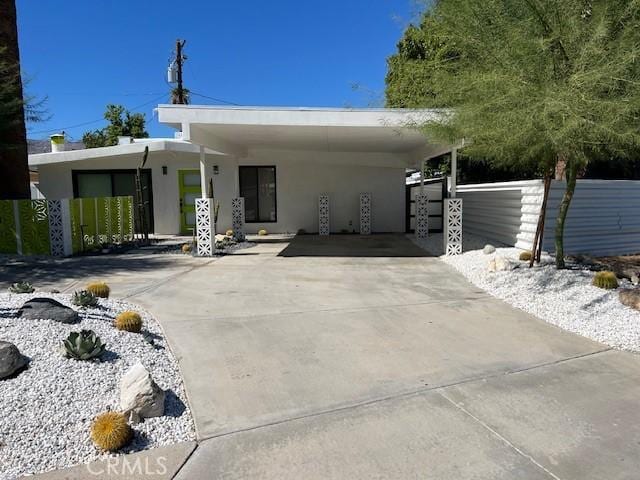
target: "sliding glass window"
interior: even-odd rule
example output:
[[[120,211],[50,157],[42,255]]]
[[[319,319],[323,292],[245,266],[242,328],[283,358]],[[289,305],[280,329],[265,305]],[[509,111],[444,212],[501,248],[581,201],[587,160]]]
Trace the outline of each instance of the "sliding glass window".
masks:
[[[254,223],[261,222],[268,223],[277,221],[276,182],[276,170],[274,166],[239,166],[240,194],[244,198],[245,204],[245,221]]]

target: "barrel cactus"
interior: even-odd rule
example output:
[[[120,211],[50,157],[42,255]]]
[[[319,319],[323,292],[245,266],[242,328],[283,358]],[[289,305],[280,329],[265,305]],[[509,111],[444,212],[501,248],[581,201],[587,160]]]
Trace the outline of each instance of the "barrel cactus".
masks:
[[[530,251],[524,251],[520,253],[519,258],[520,261],[530,261],[532,257],[532,252]]]
[[[618,287],[618,281],[616,276],[614,272],[610,271],[601,271],[596,273],[593,279],[592,284],[597,287],[604,289],[614,289]]]
[[[193,249],[192,245],[188,243],[186,243],[182,245],[181,248],[182,253],[187,254],[191,253]]]
[[[116,451],[126,446],[133,439],[133,432],[127,421],[125,415],[118,412],[108,411],[98,415],[94,420],[91,426],[91,438],[94,443],[100,450],[109,452]]]
[[[98,298],[91,292],[87,290],[80,290],[73,293],[72,299],[72,303],[77,306],[84,307],[90,307],[98,305]]]
[[[231,237],[234,235],[234,231],[232,229],[228,229],[225,233],[226,236]]]
[[[9,291],[12,293],[20,294],[29,293],[33,293],[35,290],[31,283],[24,281],[26,282],[18,282],[14,283],[9,287]]]
[[[258,231],[258,235],[263,236],[265,236],[269,233],[264,229],[262,229]]]
[[[96,334],[96,333],[91,330],[82,330],[79,332],[71,332],[67,338],[63,341],[64,352],[65,356],[78,360],[90,360],[94,358],[98,358],[106,351],[106,346]]]
[[[95,296],[101,298],[108,298],[110,293],[110,287],[104,282],[93,282],[87,285],[86,290],[90,292]]]
[[[141,331],[143,323],[141,316],[137,312],[131,311],[124,311],[116,316],[114,324],[117,329],[127,331],[127,332],[138,333]]]

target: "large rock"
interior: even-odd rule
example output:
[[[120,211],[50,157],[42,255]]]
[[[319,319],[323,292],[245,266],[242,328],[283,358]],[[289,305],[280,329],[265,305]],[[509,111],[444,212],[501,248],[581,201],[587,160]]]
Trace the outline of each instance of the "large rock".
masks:
[[[13,374],[24,367],[27,363],[27,359],[20,353],[18,348],[12,343],[5,341],[0,341],[0,380]]]
[[[624,289],[619,292],[619,299],[621,303],[627,306],[640,311],[640,288],[633,289]]]
[[[491,260],[488,265],[488,272],[507,271],[515,269],[515,264],[506,258],[501,256],[496,256],[495,259]]]
[[[483,251],[484,254],[491,254],[495,252],[496,250],[496,249],[493,245],[489,244],[488,244],[484,246]]]
[[[122,411],[135,423],[144,418],[162,416],[164,412],[165,393],[153,380],[150,374],[147,370],[141,363],[137,363],[128,370],[121,379],[120,386],[120,406]]]
[[[636,272],[631,273],[630,278],[631,283],[634,285],[640,285],[640,272],[636,271]]]
[[[80,321],[80,317],[76,311],[51,298],[41,297],[37,297],[30,300],[25,303],[18,312],[18,316],[23,318],[36,320],[41,319],[48,319],[67,324],[72,324]]]

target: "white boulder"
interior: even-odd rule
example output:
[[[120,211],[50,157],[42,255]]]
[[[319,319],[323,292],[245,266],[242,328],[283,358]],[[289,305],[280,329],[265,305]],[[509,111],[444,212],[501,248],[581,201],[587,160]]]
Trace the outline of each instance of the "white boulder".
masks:
[[[496,249],[493,245],[489,244],[486,244],[483,249],[483,253],[488,255],[493,253],[497,250]]]
[[[120,409],[135,423],[144,418],[160,416],[164,415],[165,392],[155,383],[147,369],[141,363],[137,363],[130,368],[123,376],[120,383]]]
[[[489,272],[506,271],[513,270],[516,266],[513,262],[506,258],[501,256],[496,256],[495,258],[489,261],[487,268]]]

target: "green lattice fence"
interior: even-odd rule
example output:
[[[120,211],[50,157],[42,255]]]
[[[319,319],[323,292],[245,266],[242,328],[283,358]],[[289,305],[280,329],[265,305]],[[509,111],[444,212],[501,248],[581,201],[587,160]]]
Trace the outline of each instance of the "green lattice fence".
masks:
[[[133,239],[133,202],[131,196],[119,197],[83,198],[70,200],[71,226],[73,253],[93,248],[104,244],[124,242]]]

